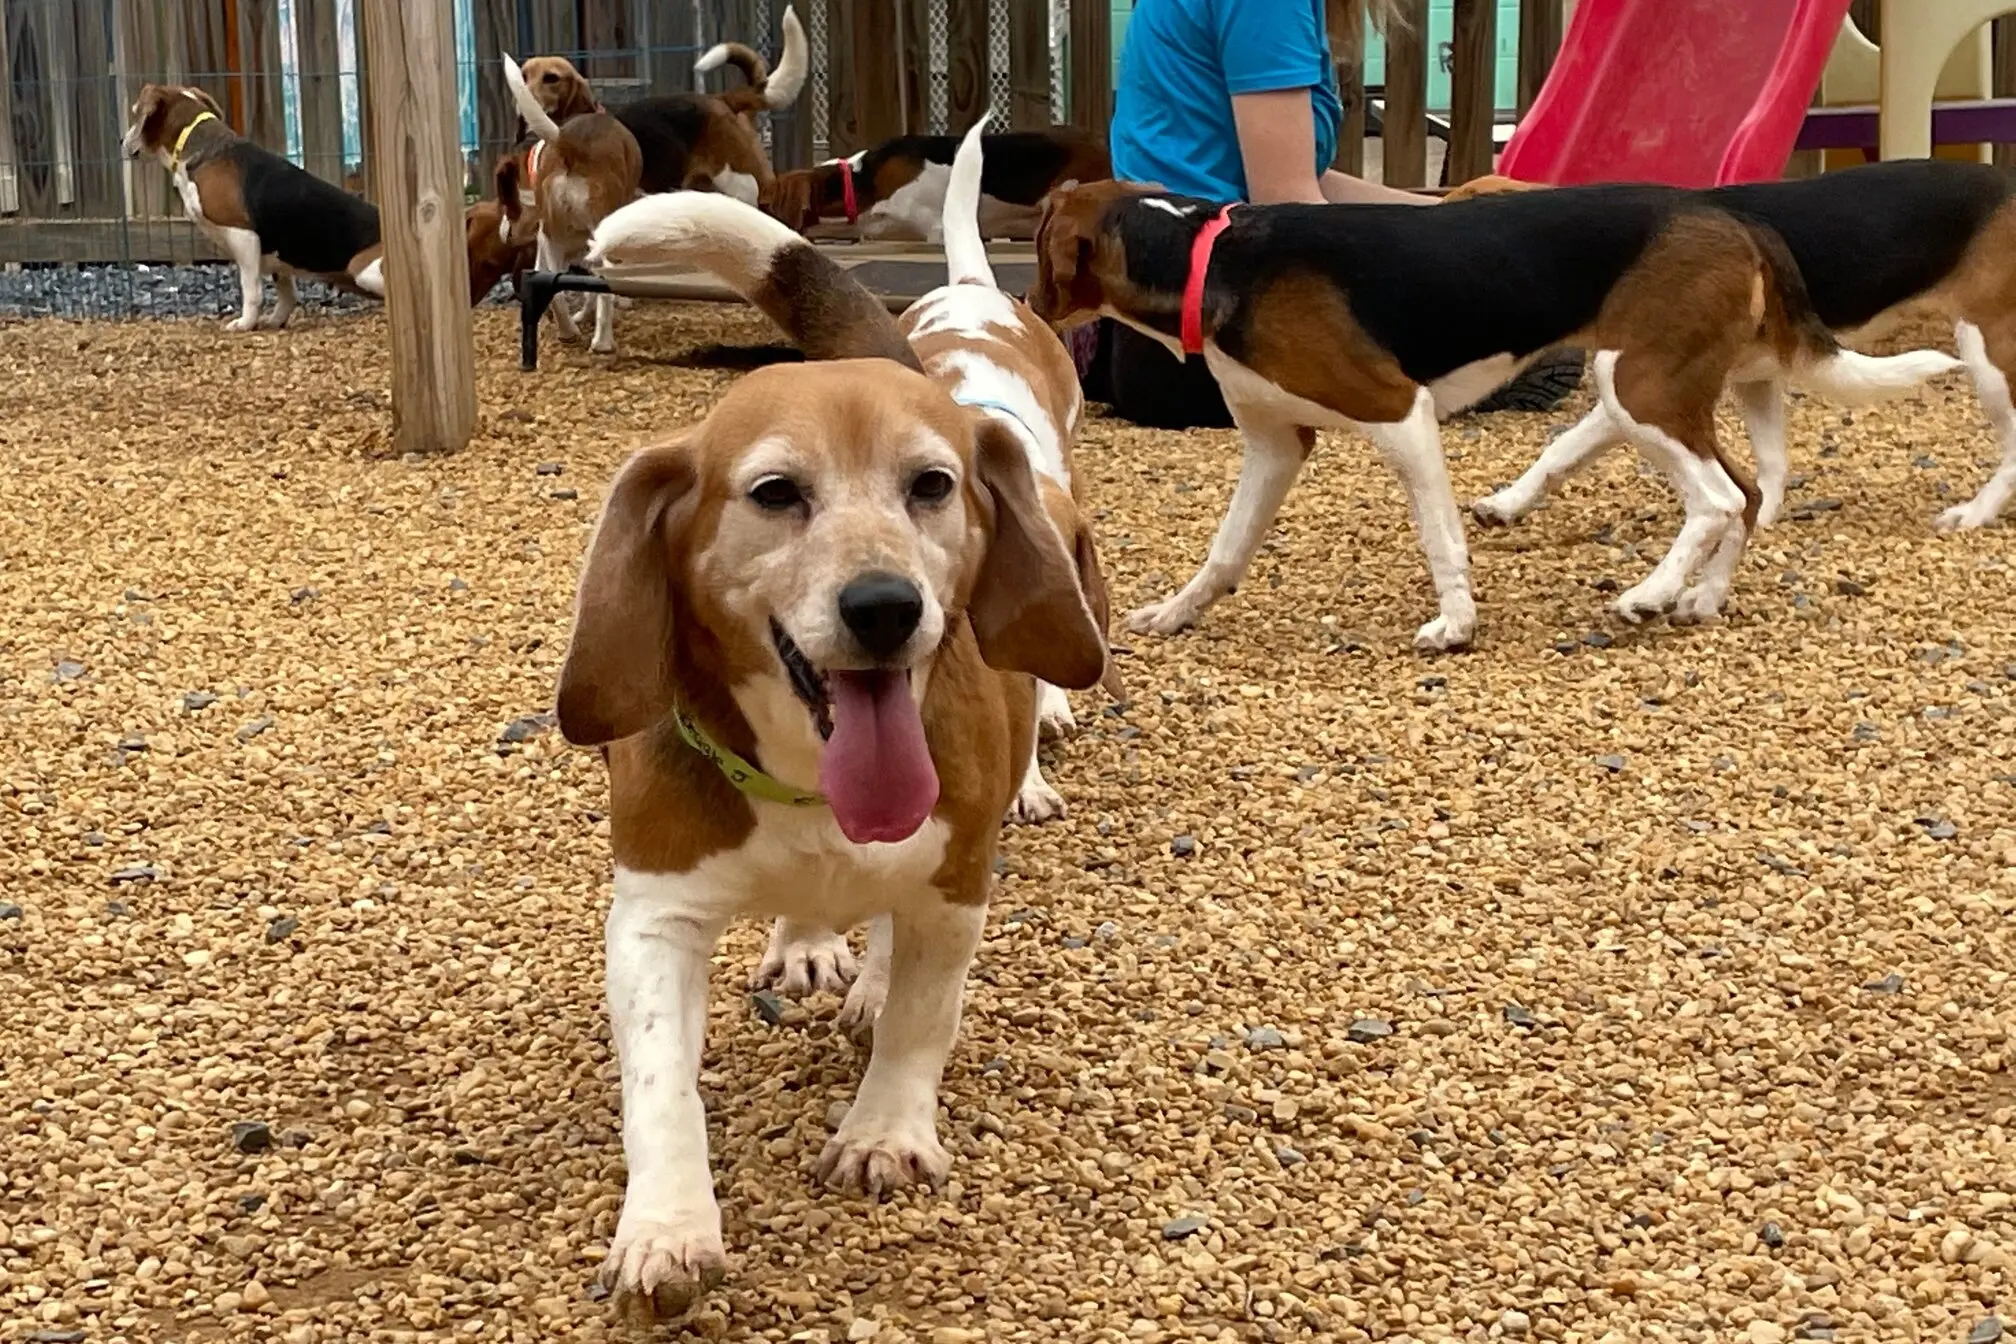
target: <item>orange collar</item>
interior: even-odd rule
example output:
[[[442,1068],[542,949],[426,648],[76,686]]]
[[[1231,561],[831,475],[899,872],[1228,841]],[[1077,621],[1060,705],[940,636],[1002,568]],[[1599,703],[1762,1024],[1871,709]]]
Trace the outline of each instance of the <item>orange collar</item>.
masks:
[[[1180,333],[1182,349],[1187,356],[1203,353],[1202,304],[1206,278],[1214,245],[1218,237],[1229,225],[1229,215],[1236,205],[1228,204],[1199,230],[1191,246],[1190,267],[1182,298],[1180,313]]]

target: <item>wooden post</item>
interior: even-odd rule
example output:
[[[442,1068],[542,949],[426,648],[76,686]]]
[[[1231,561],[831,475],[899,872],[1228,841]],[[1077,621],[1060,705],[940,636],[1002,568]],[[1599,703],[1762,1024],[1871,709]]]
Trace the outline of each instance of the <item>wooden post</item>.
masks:
[[[1367,121],[1367,96],[1364,83],[1364,56],[1362,42],[1358,49],[1336,63],[1337,87],[1343,110],[1336,155],[1332,167],[1338,172],[1355,177],[1363,176],[1365,140]]]
[[[1070,47],[1069,86],[1070,122],[1104,140],[1108,133],[1112,107],[1112,84],[1111,15],[1110,0],[1071,0],[1069,38]]]
[[[1429,11],[1427,0],[1401,0],[1394,21],[1389,24],[1385,42],[1384,103],[1382,122],[1382,178],[1387,185],[1408,188],[1426,186],[1426,128],[1427,34]]]
[[[895,0],[897,15],[896,81],[899,93],[902,134],[927,134],[930,130],[928,87],[931,59],[928,0]]]
[[[1445,184],[1452,187],[1491,172],[1494,165],[1493,138],[1496,62],[1495,23],[1496,0],[1454,0],[1450,136],[1444,176]]]
[[[1522,0],[1519,13],[1520,25],[1518,47],[1517,112],[1523,118],[1544,85],[1560,46],[1563,34],[1563,12],[1561,0]]]
[[[1039,129],[1052,125],[1048,2],[1044,0],[1009,0],[1009,36],[1011,105],[1010,122],[1013,129]]]
[[[460,450],[472,436],[476,413],[473,348],[459,153],[452,0],[367,0],[360,6],[372,62],[367,93],[375,138],[368,155],[378,187],[384,248],[383,268],[392,359],[394,446],[402,452],[435,453]]]
[[[1993,21],[1991,32],[1991,96],[1998,98],[2016,96],[2016,18],[2004,17]],[[2000,168],[2016,167],[2016,145],[1998,143],[1992,146],[1992,161]]]
[[[963,136],[990,106],[989,59],[991,6],[984,3],[955,3],[947,8],[947,61],[948,71],[947,132]]]

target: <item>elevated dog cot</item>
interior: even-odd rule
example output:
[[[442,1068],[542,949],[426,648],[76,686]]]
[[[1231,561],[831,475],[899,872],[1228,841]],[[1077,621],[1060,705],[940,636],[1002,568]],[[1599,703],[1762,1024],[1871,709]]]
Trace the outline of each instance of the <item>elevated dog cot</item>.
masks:
[[[611,293],[624,297],[742,303],[742,297],[710,273],[685,266],[609,266],[597,275],[579,269],[563,273],[528,271],[520,277],[518,289],[521,306],[521,367],[528,372],[537,368],[540,323],[560,292]],[[922,295],[948,282],[942,245],[919,243],[875,242],[821,243],[819,250],[852,275],[881,300],[892,313],[902,311]],[[1033,244],[1026,242],[991,243],[987,251],[1000,287],[1019,296],[1034,282],[1036,269]]]

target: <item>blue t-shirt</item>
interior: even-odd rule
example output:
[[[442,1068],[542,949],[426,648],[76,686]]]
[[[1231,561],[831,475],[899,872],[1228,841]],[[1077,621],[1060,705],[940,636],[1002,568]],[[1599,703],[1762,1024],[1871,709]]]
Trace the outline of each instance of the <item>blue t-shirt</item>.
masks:
[[[1334,161],[1341,113],[1324,18],[1324,0],[1138,0],[1129,20],[1122,50],[1111,133],[1111,158],[1116,178],[1156,182],[1171,191],[1223,202],[1246,200],[1247,188],[1231,102],[1234,94],[1310,88],[1318,176]]]

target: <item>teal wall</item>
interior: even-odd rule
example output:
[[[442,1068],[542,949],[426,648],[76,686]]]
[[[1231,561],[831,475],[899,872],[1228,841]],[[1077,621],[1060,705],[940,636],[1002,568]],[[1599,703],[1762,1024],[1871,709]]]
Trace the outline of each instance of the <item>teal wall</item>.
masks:
[[[1519,0],[1499,0],[1496,30],[1497,63],[1494,100],[1500,109],[1509,109],[1517,104],[1517,36],[1519,29]],[[1440,44],[1451,41],[1453,25],[1453,0],[1429,0],[1428,50],[1439,54]],[[1448,108],[1450,78],[1437,59],[1431,59],[1427,97],[1430,109],[1442,111]],[[1112,34],[1116,81],[1118,60],[1134,0],[1111,0]],[[1374,36],[1367,47],[1366,82],[1384,83],[1384,42]]]

